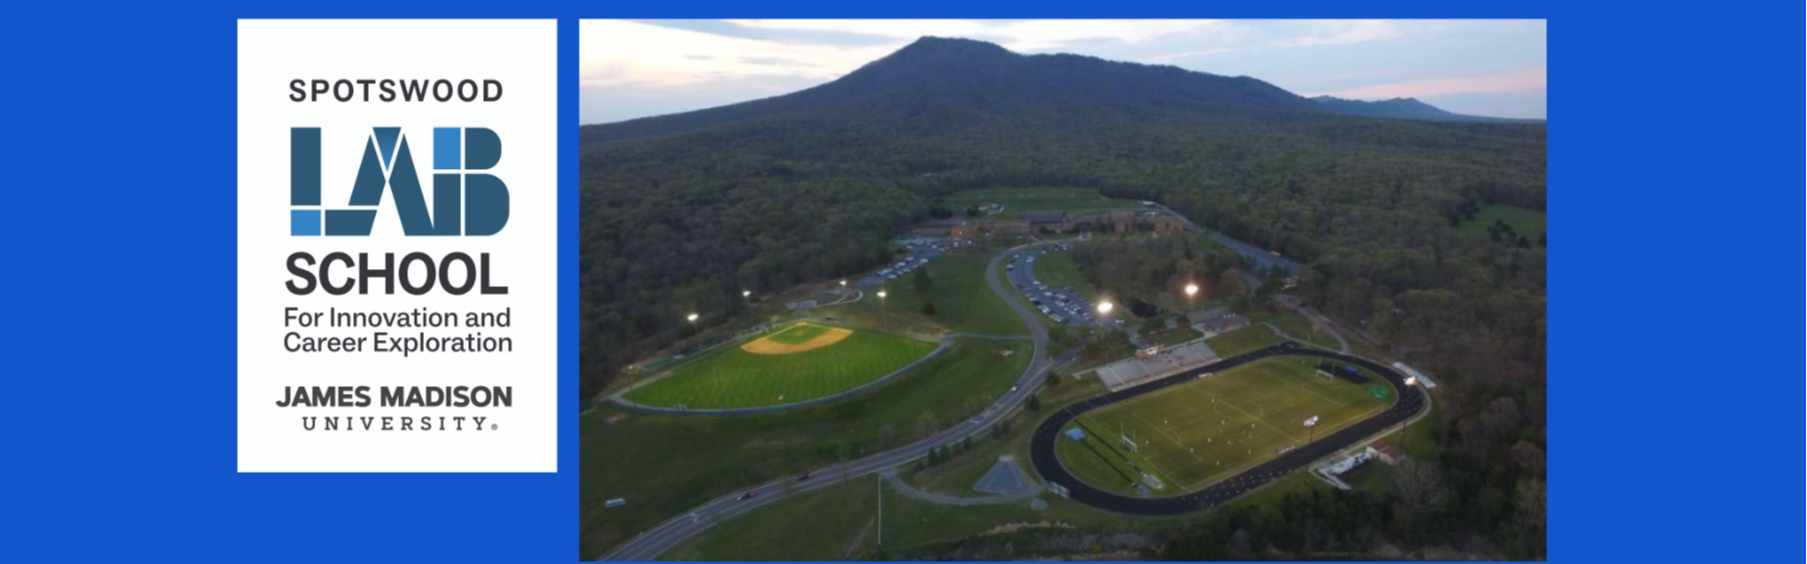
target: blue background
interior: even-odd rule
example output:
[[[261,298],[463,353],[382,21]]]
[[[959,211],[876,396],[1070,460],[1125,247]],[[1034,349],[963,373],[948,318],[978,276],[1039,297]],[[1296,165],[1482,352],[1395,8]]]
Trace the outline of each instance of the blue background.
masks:
[[[1237,3],[912,2],[908,4],[691,2],[309,2],[303,7],[84,3],[62,12],[43,4],[11,5],[4,34],[5,184],[0,189],[0,333],[0,562],[108,559],[200,561],[405,561],[566,562],[577,558],[577,402],[561,401],[559,473],[532,475],[240,475],[235,473],[236,26],[238,17],[559,17],[560,395],[576,395],[577,193],[577,17],[855,16],[1334,17],[1543,17],[1550,22],[1549,216],[1555,241],[1550,257],[1550,554],[1553,561],[1794,561],[1801,506],[1792,505],[1793,421],[1793,333],[1795,266],[1796,193],[1793,97],[1802,93],[1791,55],[1801,6],[1788,3],[1637,4],[1630,10],[1569,2]]]

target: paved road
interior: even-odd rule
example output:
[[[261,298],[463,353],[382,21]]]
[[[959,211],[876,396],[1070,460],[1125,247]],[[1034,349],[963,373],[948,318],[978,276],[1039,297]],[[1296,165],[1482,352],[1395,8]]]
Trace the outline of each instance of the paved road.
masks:
[[[1283,343],[1069,406],[1047,419],[1036,429],[1031,446],[1031,464],[1045,481],[1067,487],[1073,500],[1102,510],[1131,515],[1162,516],[1186,514],[1208,509],[1309,466],[1316,461],[1359,443],[1422,412],[1427,404],[1421,389],[1404,386],[1404,377],[1389,367],[1358,357]],[[1385,411],[1204,489],[1174,497],[1142,498],[1130,497],[1098,489],[1079,480],[1060,464],[1054,452],[1056,441],[1062,440],[1060,432],[1069,422],[1091,410],[1168,387],[1190,382],[1199,374],[1222,371],[1257,360],[1278,356],[1306,356],[1332,359],[1356,364],[1379,374],[1401,391],[1398,402]]]
[[[1324,318],[1318,315],[1313,311],[1299,304],[1297,298],[1286,296],[1274,296],[1274,300],[1304,317],[1311,322],[1315,330],[1329,334],[1332,338],[1338,342],[1340,352],[1344,354],[1351,354],[1351,349],[1346,339]]]
[[[1287,258],[1275,256],[1267,250],[1230,237],[1222,233],[1203,228],[1185,216],[1158,202],[1156,206],[1179,218],[1188,229],[1203,234],[1241,254],[1255,260],[1258,269],[1265,270],[1277,267],[1285,269],[1290,275],[1297,275],[1303,267],[1297,262]]]
[[[601,558],[610,561],[651,560],[704,532],[715,523],[743,515],[787,497],[819,490],[841,483],[843,476],[850,479],[866,476],[903,465],[922,457],[933,447],[951,444],[961,439],[984,431],[1027,400],[1043,382],[1049,368],[1071,360],[1050,361],[1047,357],[1047,330],[1036,318],[1041,314],[1012,298],[1013,288],[1001,280],[997,274],[1008,257],[1021,250],[1036,247],[1039,243],[1008,249],[994,256],[988,265],[986,278],[991,290],[1008,304],[1029,328],[1035,346],[1031,361],[1015,387],[982,413],[917,443],[847,463],[816,470],[814,478],[799,483],[790,477],[749,488],[759,494],[751,499],[737,500],[742,491],[715,499],[663,523],[620,545]],[[784,482],[792,482],[789,493],[784,491]]]

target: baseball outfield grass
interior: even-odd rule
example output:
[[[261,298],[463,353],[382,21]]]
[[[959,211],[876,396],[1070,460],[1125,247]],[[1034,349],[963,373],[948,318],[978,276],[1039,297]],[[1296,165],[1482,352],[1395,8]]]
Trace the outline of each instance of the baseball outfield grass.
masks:
[[[839,394],[889,375],[927,356],[938,347],[935,343],[875,331],[851,329],[804,321],[784,327],[752,340],[725,345],[677,368],[668,375],[646,383],[625,395],[630,401],[649,406],[712,409],[747,408],[795,403]]]
[[[580,551],[584,558],[596,558],[624,540],[709,499],[769,480],[894,448],[967,420],[995,401],[1023,374],[1032,355],[1031,342],[958,339],[946,352],[874,390],[832,403],[774,414],[731,417],[637,415],[605,404],[582,418]],[[626,507],[604,508],[604,500],[626,497]]]

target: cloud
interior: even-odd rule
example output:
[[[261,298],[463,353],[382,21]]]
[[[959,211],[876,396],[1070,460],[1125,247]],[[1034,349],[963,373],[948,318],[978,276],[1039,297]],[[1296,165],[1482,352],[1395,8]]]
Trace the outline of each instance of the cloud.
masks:
[[[1279,47],[1291,48],[1364,43],[1389,39],[1400,36],[1403,32],[1401,28],[1393,22],[1382,20],[1351,20],[1347,21],[1315,21],[1307,22],[1305,33],[1278,41]]]
[[[779,76],[825,83],[899,48],[904,42],[859,47],[795,44],[747,38],[639,22],[612,20],[584,20],[581,24],[580,84],[587,88],[646,88],[693,89],[736,80]]]
[[[1428,78],[1358,87],[1333,91],[1309,93],[1305,96],[1327,95],[1355,99],[1384,99],[1408,97],[1422,98],[1466,94],[1489,94],[1539,92],[1547,90],[1547,68],[1537,68],[1528,70],[1477,76]]]

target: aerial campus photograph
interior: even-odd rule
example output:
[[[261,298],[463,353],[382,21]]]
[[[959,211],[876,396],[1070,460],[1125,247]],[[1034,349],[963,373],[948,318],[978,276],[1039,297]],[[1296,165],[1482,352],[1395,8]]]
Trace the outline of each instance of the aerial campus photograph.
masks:
[[[1542,560],[1546,558],[1546,22],[1539,20],[586,20],[580,24],[581,342],[580,558],[584,560],[761,561],[880,560]]]

